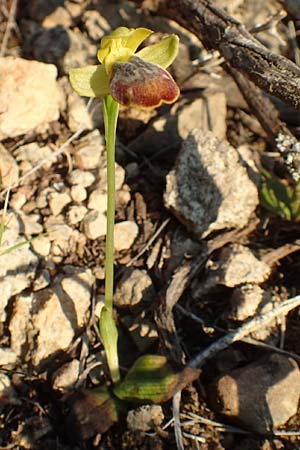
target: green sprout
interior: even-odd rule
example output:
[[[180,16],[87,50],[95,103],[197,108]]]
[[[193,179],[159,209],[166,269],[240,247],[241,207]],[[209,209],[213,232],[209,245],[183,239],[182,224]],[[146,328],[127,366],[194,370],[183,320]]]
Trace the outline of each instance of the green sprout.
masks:
[[[289,185],[275,176],[270,174],[265,168],[262,172],[262,184],[260,193],[261,203],[264,207],[274,214],[279,216],[284,219],[291,221],[300,221],[300,183],[296,183]]]
[[[71,69],[70,74],[70,81],[73,88],[80,95],[90,97],[102,98],[103,106],[107,160],[107,220],[105,274],[105,304],[101,312],[99,327],[111,376],[113,382],[118,383],[120,379],[117,345],[118,341],[118,331],[113,316],[114,248],[115,191],[115,144],[119,105],[143,108],[155,108],[164,103],[174,103],[179,95],[179,88],[169,73],[165,70],[177,57],[179,40],[176,35],[171,35],[154,44],[137,51],[141,43],[153,32],[145,28],[129,29],[125,27],[119,27],[109,35],[103,38],[97,56],[101,64]]]

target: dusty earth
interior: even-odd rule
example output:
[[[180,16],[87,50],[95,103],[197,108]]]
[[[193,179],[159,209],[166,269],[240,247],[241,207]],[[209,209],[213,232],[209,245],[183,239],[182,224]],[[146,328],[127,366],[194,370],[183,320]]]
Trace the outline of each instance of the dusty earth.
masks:
[[[149,38],[151,44],[170,32],[180,35],[180,53],[170,70],[182,90],[177,103],[151,111],[121,108],[118,130],[116,177],[115,315],[120,333],[119,348],[123,376],[140,354],[165,354],[172,363],[184,366],[203,350],[256,316],[260,316],[298,295],[300,287],[299,215],[290,220],[263,207],[260,201],[262,168],[291,183],[280,159],[231,78],[223,70],[218,52],[208,52],[195,36],[172,21],[147,15],[130,2],[93,0],[2,0],[0,4],[1,67],[0,72],[0,174],[3,226],[0,287],[0,449],[162,449],[259,450],[300,449],[298,400],[300,395],[299,348],[300,329],[298,308],[276,315],[231,345],[225,345],[206,359],[199,378],[183,390],[179,406],[182,442],[176,442],[173,421],[175,407],[170,400],[150,410],[148,422],[132,411],[100,436],[97,425],[104,417],[88,404],[80,403],[80,427],[73,407],[77,392],[110,383],[97,323],[103,302],[106,194],[105,155],[101,101],[89,104],[72,91],[68,79],[69,68],[95,63],[100,38],[119,26],[151,28],[157,33]],[[247,26],[265,46],[299,63],[300,1],[219,0],[214,2]],[[282,118],[295,136],[300,137],[300,112],[274,100]],[[128,403],[127,410],[137,410],[137,405]]]

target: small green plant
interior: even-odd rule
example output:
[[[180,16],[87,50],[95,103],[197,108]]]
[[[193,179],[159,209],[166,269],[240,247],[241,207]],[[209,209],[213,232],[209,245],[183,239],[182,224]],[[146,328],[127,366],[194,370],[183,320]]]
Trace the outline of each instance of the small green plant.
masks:
[[[101,64],[74,69],[70,70],[70,81],[74,90],[82,96],[101,98],[103,103],[105,134],[107,158],[107,221],[106,244],[105,279],[105,304],[100,315],[100,331],[112,380],[115,384],[120,381],[120,377],[117,346],[118,338],[118,332],[113,316],[114,247],[115,189],[115,147],[116,133],[119,105],[130,106],[141,108],[154,108],[159,106],[163,103],[173,103],[179,97],[179,88],[169,73],[165,70],[174,60],[177,54],[179,40],[176,35],[172,35],[153,45],[148,46],[137,52],[137,50],[141,43],[153,32],[145,28],[129,29],[125,27],[119,27],[108,36],[103,37],[97,56]]]
[[[300,221],[300,183],[297,183],[290,185],[271,174],[267,170],[262,170],[262,183],[260,195],[262,205],[271,212],[279,216],[284,219],[291,221]]]
[[[144,355],[138,358],[121,381],[120,376],[117,346],[118,340],[118,331],[113,316],[114,247],[115,187],[115,145],[118,114],[120,105],[142,108],[155,108],[162,104],[175,102],[179,95],[179,89],[172,77],[165,69],[173,62],[177,54],[179,41],[178,36],[172,35],[155,44],[137,51],[138,47],[153,31],[144,28],[130,29],[121,26],[103,39],[97,56],[101,64],[70,70],[70,81],[75,91],[84,96],[101,98],[103,103],[105,134],[107,157],[107,221],[105,275],[105,304],[101,312],[99,327],[113,384],[111,388],[104,386],[75,393],[72,408],[78,434],[84,439],[90,438],[96,433],[104,433],[117,421],[127,408],[127,403],[164,402],[171,398],[177,390],[182,389],[199,376],[199,370],[188,368],[174,370],[165,357],[158,355]]]

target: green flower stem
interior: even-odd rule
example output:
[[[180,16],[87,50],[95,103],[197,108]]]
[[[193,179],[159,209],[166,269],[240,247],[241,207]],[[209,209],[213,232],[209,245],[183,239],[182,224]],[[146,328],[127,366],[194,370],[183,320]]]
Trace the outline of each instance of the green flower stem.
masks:
[[[107,219],[106,242],[105,277],[105,305],[101,313],[100,322],[100,330],[109,368],[113,382],[116,383],[120,380],[118,356],[117,344],[118,338],[118,331],[113,316],[113,293],[114,271],[114,231],[115,209],[115,151],[116,131],[119,108],[119,104],[109,95],[103,99],[103,105],[105,132],[107,159]]]

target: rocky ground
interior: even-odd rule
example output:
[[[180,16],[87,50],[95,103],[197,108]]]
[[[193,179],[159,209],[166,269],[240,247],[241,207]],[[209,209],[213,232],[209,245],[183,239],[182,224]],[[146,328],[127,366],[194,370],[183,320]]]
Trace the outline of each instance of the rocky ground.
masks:
[[[280,309],[286,300],[295,297],[300,290],[299,215],[290,220],[263,209],[260,200],[262,166],[282,176],[285,170],[261,126],[247,106],[236,85],[222,67],[222,60],[216,51],[207,51],[195,36],[172,21],[143,13],[132,2],[100,0],[2,0],[0,7],[0,179],[2,212],[0,287],[0,449],[135,449],[272,450],[300,448],[300,425],[298,407],[300,393],[299,348],[300,327],[297,301],[289,313]],[[213,343],[221,342],[203,365],[199,379],[184,390],[179,404],[183,447],[175,439],[176,400],[156,405],[129,405],[129,415],[101,436],[95,424],[90,425],[90,410],[82,408],[88,436],[79,432],[72,413],[74,393],[110,382],[97,322],[103,305],[106,196],[106,162],[101,102],[88,102],[73,92],[68,80],[69,68],[95,63],[98,45],[102,37],[120,25],[131,27],[145,26],[157,32],[149,38],[150,43],[170,32],[180,36],[179,55],[170,69],[182,92],[176,104],[149,111],[121,108],[117,143],[115,253],[115,315],[120,333],[120,356],[123,375],[139,356],[147,353],[164,354],[174,363],[185,364]],[[299,63],[300,1],[215,0],[216,4],[247,26],[265,46]],[[300,134],[300,113],[277,101],[280,115],[297,138]],[[262,319],[275,308],[273,319],[262,321],[224,345],[222,339],[257,315]]]

